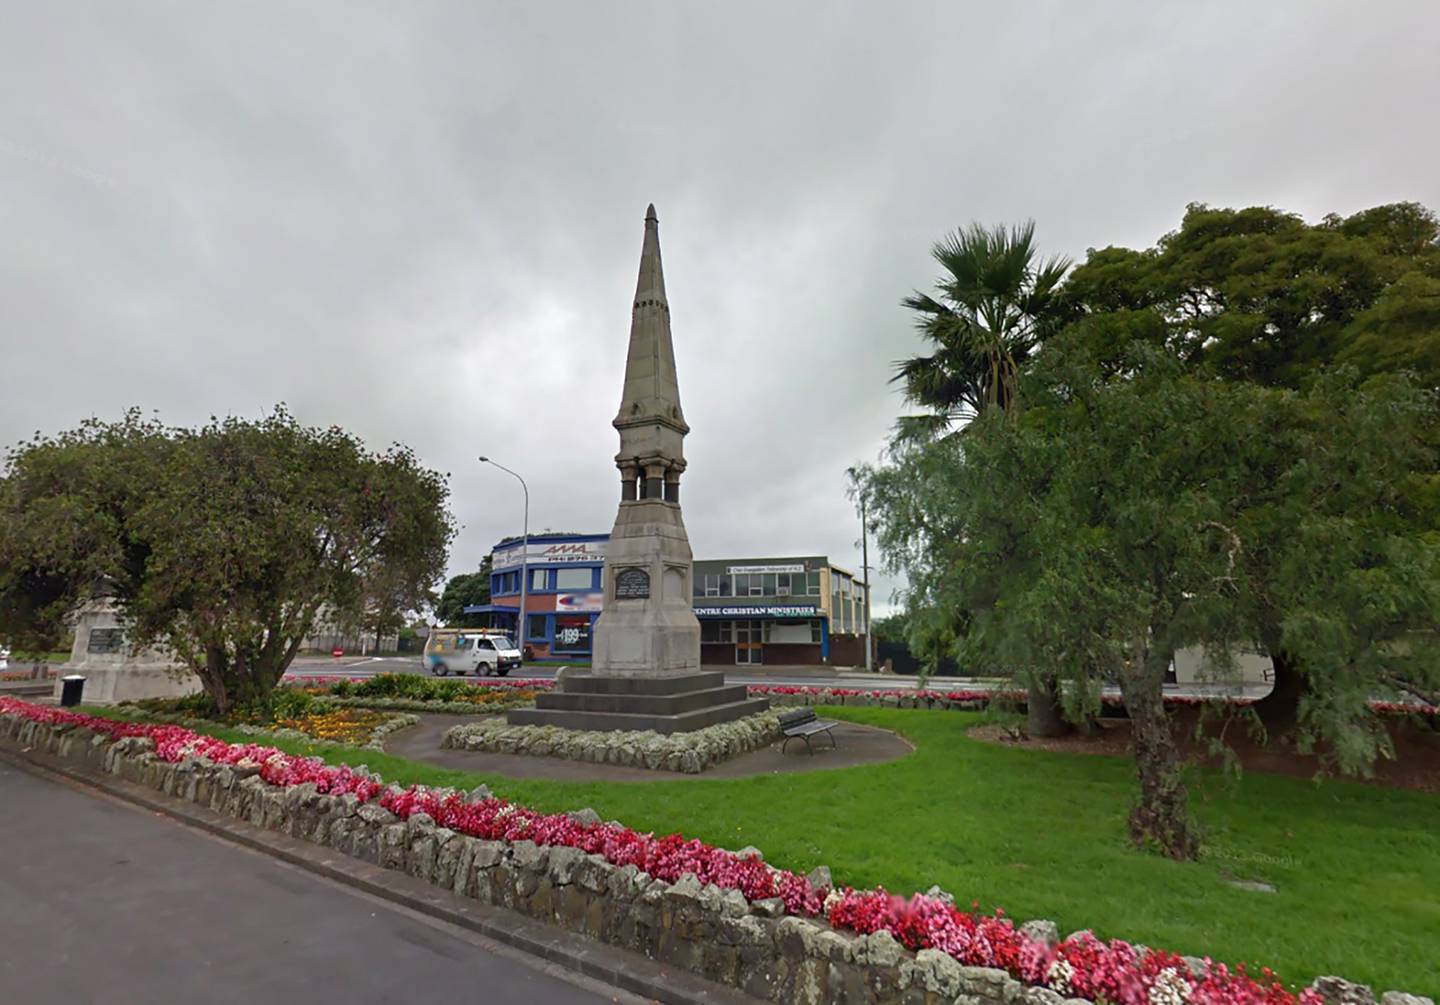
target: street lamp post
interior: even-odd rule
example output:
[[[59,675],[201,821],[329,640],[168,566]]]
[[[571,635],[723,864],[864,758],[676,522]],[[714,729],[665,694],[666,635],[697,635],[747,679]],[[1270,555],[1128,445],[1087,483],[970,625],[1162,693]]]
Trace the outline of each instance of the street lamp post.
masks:
[[[524,495],[524,514],[522,527],[521,562],[521,590],[519,611],[517,617],[517,647],[523,655],[525,649],[528,588],[528,487],[523,478],[516,472],[484,456],[480,456],[478,460],[498,468],[513,476],[520,482]]]

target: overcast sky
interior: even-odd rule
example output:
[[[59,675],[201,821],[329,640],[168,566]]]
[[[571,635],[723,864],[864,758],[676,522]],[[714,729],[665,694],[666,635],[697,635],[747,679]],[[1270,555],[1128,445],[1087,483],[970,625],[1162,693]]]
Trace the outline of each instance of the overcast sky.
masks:
[[[844,468],[875,457],[902,403],[888,383],[893,361],[918,349],[900,297],[934,280],[929,245],[963,223],[1035,220],[1044,250],[1082,256],[1088,247],[1149,245],[1177,224],[1187,202],[1276,205],[1314,217],[1407,198],[1440,207],[1440,17],[1435,2],[1051,3],[273,3],[5,3],[0,49],[0,437],[6,444],[137,405],[179,425],[229,413],[256,417],[283,400],[304,423],[344,425],[378,447],[399,439],[451,478],[453,511],[462,526],[450,569],[471,570],[499,537],[521,530],[517,483],[474,459],[483,452],[524,473],[531,488],[531,530],[609,531],[619,494],[613,430],[646,204],[657,204],[688,439],[684,513],[697,558],[823,553],[858,568],[858,520],[844,494]]]

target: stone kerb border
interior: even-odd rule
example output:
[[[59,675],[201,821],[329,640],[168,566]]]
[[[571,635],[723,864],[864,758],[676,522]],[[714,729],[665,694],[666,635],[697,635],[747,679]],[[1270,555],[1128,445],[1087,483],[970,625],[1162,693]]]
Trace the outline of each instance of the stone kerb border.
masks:
[[[781,736],[778,713],[769,711],[689,732],[663,735],[650,731],[585,731],[533,725],[513,725],[497,720],[457,725],[444,732],[442,748],[498,753],[553,757],[571,760],[691,774],[697,774],[725,760],[769,746]]]
[[[79,726],[0,714],[0,746],[52,755],[211,810],[411,876],[476,901],[502,907],[727,984],[763,1000],[790,1003],[895,1003],[901,1005],[1086,1005],[1086,999],[1067,998],[1049,988],[1025,985],[1002,969],[966,966],[936,948],[910,952],[885,930],[863,935],[840,931],[821,921],[787,915],[781,899],[749,901],[740,891],[701,884],[691,872],[668,884],[631,866],[616,867],[601,856],[567,846],[475,838],[440,826],[422,811],[403,820],[374,800],[363,802],[353,793],[335,796],[319,792],[313,782],[283,787],[265,782],[256,763],[220,764],[190,754],[173,763],[157,757],[153,738],[132,736],[115,740]],[[1375,1005],[1375,996],[1364,986],[1326,976],[1300,997],[1317,1005]],[[1427,998],[1387,991],[1380,1005],[1435,1005]],[[1026,924],[1030,938],[1053,941],[1057,932],[1048,921]],[[472,802],[491,798],[483,786],[469,795]],[[592,810],[574,817],[599,822]]]

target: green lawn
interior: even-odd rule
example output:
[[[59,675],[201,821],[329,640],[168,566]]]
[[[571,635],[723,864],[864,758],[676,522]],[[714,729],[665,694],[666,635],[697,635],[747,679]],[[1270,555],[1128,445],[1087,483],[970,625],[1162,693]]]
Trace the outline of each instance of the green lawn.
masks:
[[[1208,858],[1184,865],[1132,850],[1125,839],[1124,822],[1133,789],[1127,760],[1000,748],[971,740],[963,732],[981,716],[957,712],[832,708],[825,714],[897,730],[917,744],[917,754],[891,764],[781,777],[598,784],[525,781],[447,771],[369,752],[276,743],[295,752],[318,752],[333,762],[366,763],[393,781],[471,787],[483,779],[500,795],[549,811],[589,807],[640,830],[679,831],[731,849],[754,843],[775,864],[802,871],[828,863],[838,883],[908,893],[937,883],[960,899],[1022,918],[1052,917],[1064,933],[1080,927],[1184,953],[1270,965],[1292,983],[1332,973],[1387,989],[1440,995],[1440,801],[1428,795],[1340,782],[1315,783],[1276,776],[1200,774],[1193,780],[1192,803],[1205,830]],[[1270,881],[1278,893],[1242,891],[1223,882],[1226,875]]]

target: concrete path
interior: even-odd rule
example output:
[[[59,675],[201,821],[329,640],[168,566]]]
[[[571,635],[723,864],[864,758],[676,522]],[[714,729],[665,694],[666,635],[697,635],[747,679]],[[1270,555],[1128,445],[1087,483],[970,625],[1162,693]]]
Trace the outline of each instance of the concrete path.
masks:
[[[639,998],[579,977],[562,979],[555,968],[452,925],[441,923],[116,801],[0,765],[0,976],[0,1000],[31,1005],[114,1002],[303,1003],[310,1005],[449,1001],[555,1003],[641,1002]]]
[[[647,782],[749,777],[762,774],[785,774],[817,771],[891,761],[911,754],[915,748],[900,736],[886,730],[842,722],[834,728],[836,747],[832,750],[826,737],[812,737],[815,752],[812,757],[801,740],[792,740],[783,754],[780,742],[726,762],[697,775],[574,761],[559,758],[443,749],[440,745],[444,731],[456,725],[494,717],[423,714],[419,725],[391,735],[385,745],[386,753],[451,769],[503,775],[507,777],[572,781]]]

